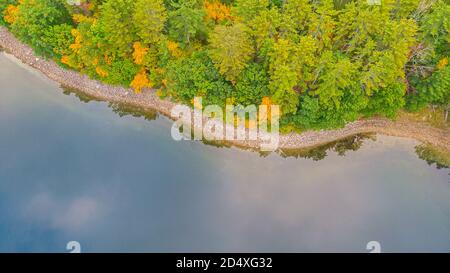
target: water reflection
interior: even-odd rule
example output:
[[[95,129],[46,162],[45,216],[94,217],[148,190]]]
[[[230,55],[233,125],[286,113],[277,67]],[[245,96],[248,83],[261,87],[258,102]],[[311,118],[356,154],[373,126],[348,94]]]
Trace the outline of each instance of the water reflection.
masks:
[[[376,141],[376,133],[365,133],[351,136],[322,145],[307,149],[280,149],[274,152],[262,152],[256,149],[243,147],[239,147],[240,149],[258,153],[262,157],[266,157],[273,153],[277,154],[284,158],[299,158],[310,159],[314,161],[324,160],[330,152],[334,152],[341,156],[345,156],[350,151],[358,151],[368,141]],[[108,103],[109,108],[120,117],[130,116],[138,118],[143,118],[148,121],[153,121],[159,118],[159,113],[157,111],[120,103]],[[415,149],[417,154],[421,159],[426,161],[430,165],[435,165],[437,169],[449,168],[449,155],[444,153],[440,153],[438,148],[428,145],[418,145]],[[87,103],[101,100],[69,87],[61,86],[64,95],[73,95],[82,102]],[[202,144],[218,148],[231,148],[235,146],[229,142],[221,141],[210,141],[203,138]]]
[[[313,160],[318,161],[325,159],[328,155],[330,151],[337,153],[340,156],[345,156],[348,151],[357,151],[369,140],[376,141],[376,134],[357,134],[352,136],[310,149],[299,149],[295,150],[283,149],[279,153],[284,157],[304,158]]]
[[[143,118],[148,121],[152,121],[156,120],[159,116],[158,112],[153,110],[147,109],[121,103],[116,103],[111,102],[107,105],[112,109],[112,111],[121,117],[130,116],[138,118]],[[68,95],[73,95],[78,98],[82,102],[87,103],[95,101],[103,101],[91,96],[86,94],[75,89],[65,86],[61,86],[62,90],[63,90],[63,94]]]
[[[63,89],[63,94],[66,95],[70,96],[72,95],[79,99],[80,102],[87,103],[97,101],[101,101],[101,100],[82,92],[76,89],[62,85],[61,86],[62,91]]]
[[[333,151],[337,153],[341,156],[345,156],[348,151],[356,151],[360,149],[364,142],[364,140],[376,140],[375,134],[359,134],[341,139],[333,142],[308,149],[282,149],[274,152],[285,158],[291,157],[296,158],[302,158],[311,159],[315,161],[319,161],[325,159],[329,152]],[[159,117],[159,113],[154,110],[145,109],[131,105],[116,103],[108,103],[112,111],[121,117],[128,116],[143,118],[148,121],[154,121]],[[94,101],[101,101],[93,97],[85,94],[75,89],[62,86],[63,92],[66,95],[73,95],[79,99],[82,102],[86,103]],[[230,148],[234,146],[228,142],[222,141],[209,141],[203,138],[202,144],[218,148]],[[259,150],[245,147],[238,147],[241,149],[256,152],[262,157],[266,157],[273,153],[270,152],[260,152]]]
[[[415,150],[420,159],[424,160],[430,165],[435,165],[437,169],[439,169],[450,168],[450,155],[443,151],[438,148],[428,144],[427,144],[416,145]]]

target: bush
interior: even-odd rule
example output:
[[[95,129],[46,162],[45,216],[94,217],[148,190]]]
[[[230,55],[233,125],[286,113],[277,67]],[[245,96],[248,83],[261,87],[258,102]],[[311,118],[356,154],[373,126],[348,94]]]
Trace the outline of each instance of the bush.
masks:
[[[268,85],[269,81],[267,73],[262,65],[258,64],[251,64],[241,73],[238,79],[233,95],[236,99],[236,103],[241,104],[245,106],[250,105],[259,105],[261,102],[263,97],[269,96],[270,92],[269,93]]]
[[[32,0],[22,0],[18,8],[17,17],[15,21],[11,26],[12,32],[21,40],[28,44],[35,49],[36,53],[45,56],[53,56],[54,54],[53,48],[51,44],[48,44],[48,33],[52,32],[52,27],[66,23],[67,24],[71,24],[71,17],[64,4],[65,0],[42,0],[38,1]]]
[[[447,106],[450,101],[450,67],[446,66],[446,67],[440,70],[435,71],[431,76],[423,80],[418,81],[413,83],[415,86],[415,90],[416,92],[407,97],[407,109],[411,111],[418,111],[430,104],[438,106]]]
[[[62,25],[57,25],[49,27],[45,32],[42,38],[44,43],[47,43],[48,47],[52,49],[52,52],[49,52],[50,55],[56,57],[57,60],[61,59],[62,56],[71,54],[70,45],[74,43],[74,38],[71,33],[73,26],[66,24],[60,24]]]
[[[376,91],[369,101],[368,107],[365,109],[364,113],[368,116],[372,116],[377,114],[385,116],[389,118],[395,118],[397,113],[405,104],[405,100],[404,96],[406,91],[406,87],[404,83],[397,83],[389,86]]]
[[[103,80],[107,83],[115,85],[129,86],[133,79],[135,75],[139,72],[140,68],[138,65],[134,64],[131,60],[127,59],[119,59],[112,62],[111,65],[107,67],[108,76]]]
[[[7,26],[9,26],[9,23],[5,21],[4,15],[5,17],[7,10],[7,8],[11,5],[12,5],[16,6],[18,2],[17,0],[0,0],[0,25]]]
[[[204,104],[213,104],[224,105],[226,101],[232,94],[232,87],[219,73],[208,56],[206,52],[202,51],[193,54],[192,56],[174,61],[169,62],[167,69],[167,74],[169,94],[174,97],[184,102],[191,103],[192,99],[197,96],[202,96],[204,99]]]

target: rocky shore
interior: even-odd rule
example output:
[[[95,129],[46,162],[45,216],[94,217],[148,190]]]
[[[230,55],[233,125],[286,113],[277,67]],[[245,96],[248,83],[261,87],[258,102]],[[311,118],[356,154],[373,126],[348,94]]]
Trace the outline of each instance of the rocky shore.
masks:
[[[64,69],[51,60],[46,60],[36,56],[31,48],[17,40],[6,28],[0,26],[0,46],[4,48],[7,52],[13,55],[24,63],[37,69],[53,80],[65,86],[76,89],[83,93],[101,100],[118,103],[122,103],[139,107],[144,109],[155,110],[170,118],[171,109],[175,106],[175,103],[168,100],[163,100],[158,97],[153,90],[144,90],[141,94],[137,94],[131,89],[107,85],[92,79],[75,71]],[[450,152],[450,130],[447,126],[445,129],[434,127],[425,122],[415,122],[403,120],[394,121],[383,118],[373,118],[369,119],[364,119],[353,122],[341,129],[332,130],[310,131],[299,134],[293,133],[280,136],[280,140],[279,147],[283,149],[303,149],[321,145],[361,133],[377,133],[394,136],[413,138],[422,142],[441,147]],[[258,149],[260,146],[260,141],[243,141],[237,140],[229,143],[238,146]]]

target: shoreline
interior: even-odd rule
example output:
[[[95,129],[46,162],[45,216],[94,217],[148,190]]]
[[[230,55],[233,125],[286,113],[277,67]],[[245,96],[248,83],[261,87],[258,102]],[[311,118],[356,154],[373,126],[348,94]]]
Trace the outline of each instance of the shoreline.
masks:
[[[23,63],[38,70],[51,79],[64,86],[75,89],[85,94],[104,101],[134,106],[147,110],[156,111],[171,119],[171,109],[177,104],[171,101],[160,99],[153,90],[147,89],[138,95],[130,88],[108,85],[92,79],[85,75],[73,70],[64,69],[51,60],[46,60],[36,56],[31,48],[19,41],[4,27],[0,25],[0,46]],[[370,118],[348,123],[344,128],[331,130],[309,131],[301,133],[291,133],[284,135],[280,135],[279,149],[308,149],[323,145],[355,135],[369,133],[376,133],[385,135],[410,138],[445,149],[450,154],[450,128],[441,129],[424,122],[406,121],[402,120],[394,121],[384,118]],[[226,142],[234,146],[260,150],[261,140],[235,140]]]

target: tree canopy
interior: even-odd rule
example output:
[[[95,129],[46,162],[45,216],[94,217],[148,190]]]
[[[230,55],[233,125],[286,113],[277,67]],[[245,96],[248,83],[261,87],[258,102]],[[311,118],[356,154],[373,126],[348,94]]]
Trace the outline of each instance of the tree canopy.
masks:
[[[135,0],[82,0],[78,7],[63,0],[0,0],[1,24],[7,26],[17,37],[34,48],[38,54],[51,58],[68,68],[74,69],[107,83],[132,87],[138,92],[148,92],[147,88],[156,89],[161,96],[168,96],[190,105],[194,97],[203,96],[206,102],[222,105],[228,102],[245,105],[258,104],[269,101],[281,107],[283,128],[314,129],[339,127],[359,118],[380,115],[392,118],[404,107],[412,112],[431,105],[448,109],[450,94],[449,44],[450,40],[450,3],[445,0],[382,0],[380,5],[372,5],[366,0]]]

